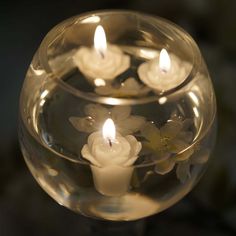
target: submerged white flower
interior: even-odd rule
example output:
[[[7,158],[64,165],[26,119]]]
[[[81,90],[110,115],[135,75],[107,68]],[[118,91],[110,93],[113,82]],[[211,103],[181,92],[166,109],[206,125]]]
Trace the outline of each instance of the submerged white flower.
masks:
[[[121,86],[117,88],[114,87],[110,84],[105,84],[107,85],[97,87],[95,90],[96,93],[102,95],[107,95],[105,96],[111,95],[116,97],[131,96],[142,96],[148,93],[150,90],[149,88],[143,85],[142,85],[133,78],[131,77],[127,79],[122,83],[121,82]]]
[[[182,150],[188,147],[190,141],[191,141],[192,137],[192,133],[185,129],[189,122],[189,120],[181,121],[181,120],[177,118],[178,119],[171,119],[163,126],[159,129],[155,124],[151,123],[147,123],[142,127],[141,132],[142,136],[144,136],[147,141],[145,143],[147,147],[158,153],[165,153],[167,152],[171,154],[180,152]]]
[[[195,146],[188,148],[193,138],[193,133],[187,130],[190,124],[190,120],[182,120],[176,117],[172,117],[164,126],[159,129],[152,123],[148,123],[142,128],[141,133],[147,141],[143,142],[143,146],[144,146],[150,150],[155,154],[155,160],[157,164],[155,166],[155,172],[162,175],[169,173],[177,164],[176,171],[176,175],[179,180],[183,183],[192,176],[190,171],[192,165],[203,164],[208,161],[209,155],[209,150],[201,149]]]
[[[175,159],[176,154],[184,150],[188,147],[190,142],[192,139],[192,133],[187,130],[189,124],[189,120],[182,121],[181,119],[175,117],[171,117],[173,118],[167,122],[164,126],[159,129],[154,124],[150,123],[146,123],[144,127],[142,128],[141,133],[146,139],[142,144],[153,153],[155,153],[155,160],[157,163],[155,167],[156,172],[163,175],[171,171],[174,167],[176,163],[176,157]],[[185,160],[186,157],[180,156],[178,157],[182,160]]]
[[[210,154],[208,149],[202,149],[198,151],[194,150],[196,151],[194,153],[193,147],[191,152],[185,154],[186,158],[186,159],[182,161],[177,158],[176,160],[177,162],[176,174],[178,179],[183,183],[189,178],[191,177],[191,174],[190,169],[192,165],[200,165],[205,163],[208,161],[209,157]],[[192,152],[192,155],[191,153]]]
[[[114,122],[116,126],[117,131],[122,135],[126,135],[134,133],[140,130],[141,126],[145,123],[145,118],[141,116],[137,116],[131,115],[131,106],[116,106],[110,109],[98,104],[89,104],[85,108],[84,112],[86,116],[84,117],[70,117],[69,120],[74,127],[79,131],[89,133],[96,131],[101,130],[104,123],[107,118],[111,118]]]

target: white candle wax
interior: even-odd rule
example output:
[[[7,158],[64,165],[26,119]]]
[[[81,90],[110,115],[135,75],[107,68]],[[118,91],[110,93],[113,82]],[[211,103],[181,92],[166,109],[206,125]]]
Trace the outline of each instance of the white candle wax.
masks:
[[[161,93],[174,88],[181,84],[187,77],[191,69],[191,65],[187,62],[182,60],[174,54],[169,55],[165,49],[160,52],[159,56],[151,60],[140,65],[138,69],[138,73],[140,80],[144,83],[149,87],[153,89],[157,92]]]
[[[133,171],[132,165],[136,160],[141,149],[141,143],[137,141],[135,137],[131,135],[128,135],[124,137],[119,134],[114,134],[114,130],[112,130],[112,120],[108,118],[103,127],[103,133],[98,131],[91,134],[88,139],[88,143],[84,145],[81,152],[83,157],[91,162],[92,166],[91,167],[93,175],[95,187],[101,193],[107,196],[118,196],[124,194],[128,189]]]
[[[102,167],[91,166],[94,182],[96,189],[102,194],[106,196],[114,196],[112,197],[124,195],[127,191],[128,190],[133,171],[133,167],[123,167],[116,165],[110,165],[112,166]]]
[[[107,81],[112,80],[117,76],[122,73],[129,68],[130,64],[130,57],[124,54],[118,46],[114,45],[107,44],[105,33],[103,28],[99,25],[96,29],[94,37],[94,47],[89,48],[87,47],[82,47],[77,51],[73,57],[74,63],[87,78],[91,80],[96,80],[94,79],[99,78]]]

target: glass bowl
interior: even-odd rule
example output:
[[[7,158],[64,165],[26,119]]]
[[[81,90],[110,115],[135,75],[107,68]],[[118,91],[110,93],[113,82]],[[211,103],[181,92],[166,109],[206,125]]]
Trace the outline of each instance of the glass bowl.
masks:
[[[199,50],[193,39],[181,28],[161,18],[131,11],[99,11],[76,16],[64,21],[52,29],[46,36],[34,56],[27,73],[22,90],[20,100],[19,139],[25,160],[32,174],[43,189],[60,204],[74,211],[91,217],[116,221],[139,219],[160,212],[174,204],[186,195],[199,180],[207,166],[215,135],[215,127],[216,105],[214,92],[206,66]]]

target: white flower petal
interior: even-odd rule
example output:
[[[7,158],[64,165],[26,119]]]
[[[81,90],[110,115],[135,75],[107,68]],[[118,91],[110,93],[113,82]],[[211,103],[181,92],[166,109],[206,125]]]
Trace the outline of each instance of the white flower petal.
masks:
[[[96,87],[95,91],[96,93],[101,95],[105,95],[105,96],[113,94],[113,88],[109,85],[105,85],[107,86],[102,86]]]
[[[178,139],[182,140],[187,143],[190,143],[193,139],[193,133],[189,131],[181,131],[177,136]]]
[[[189,144],[179,139],[175,138],[176,139],[172,140],[172,145],[174,146],[170,149],[176,153],[178,153],[186,149],[189,145]]]
[[[129,95],[129,94],[134,96],[137,95],[143,95],[149,92],[150,90],[151,89],[147,87],[142,85],[134,78],[131,77],[129,78],[123,82],[123,83],[120,89],[121,91],[122,92],[123,92]]]
[[[96,93],[107,96],[107,95],[118,96],[138,96],[143,95],[149,92],[150,90],[149,88],[140,84],[134,78],[130,77],[123,82],[119,88],[112,87],[109,83],[105,86],[101,86],[96,88],[95,91]]]
[[[93,133],[89,135],[87,143],[88,143],[88,146],[89,150],[93,150],[92,149],[94,142],[99,140],[103,137],[102,136],[101,132],[97,131],[99,132],[93,132]]]
[[[171,158],[168,159],[162,162],[157,163],[155,167],[155,172],[162,175],[169,173],[174,167],[175,165],[175,161]]]
[[[160,128],[161,136],[171,138],[173,138],[181,131],[182,127],[182,122],[176,121],[168,121],[164,126]]]
[[[140,151],[142,147],[141,143],[137,141],[135,137],[131,135],[126,136],[125,138],[128,142],[130,146],[130,151],[127,156],[128,156],[128,157],[124,163],[123,161],[123,166],[129,166],[133,164],[136,160],[138,158],[138,154]]]
[[[85,144],[82,149],[81,152],[82,156],[89,161],[94,165],[99,166],[101,166],[97,160],[95,159],[94,158],[91,154],[89,148],[87,144]]]
[[[157,148],[158,147],[161,145],[161,141],[160,130],[153,124],[148,122],[139,130],[141,131],[141,135],[145,138],[150,142],[155,144]]]
[[[138,156],[133,156],[129,158],[128,161],[127,161],[122,165],[126,167],[130,166],[137,160]]]
[[[176,172],[177,178],[182,182],[180,183],[184,183],[188,180],[187,179],[191,177],[190,170],[190,163],[187,161],[183,161],[185,162],[181,162],[177,165]]]
[[[210,151],[208,150],[201,150],[197,152],[191,157],[191,163],[194,164],[203,164],[207,162],[209,158],[210,154]]]
[[[180,161],[183,162],[181,161],[189,160],[190,159],[194,152],[194,148],[190,148],[188,149],[182,153],[176,156],[176,161]]]
[[[193,121],[190,119],[185,119],[183,122],[183,130],[188,130],[191,126],[192,124],[193,126]]]
[[[126,139],[129,143],[131,147],[130,157],[137,156],[138,154],[141,150],[142,146],[141,142],[138,142],[136,138],[132,135],[128,135],[125,137]]]
[[[130,116],[131,111],[131,107],[129,106],[116,106],[111,109],[111,116],[113,120],[118,121],[116,122],[122,121],[122,122]]]
[[[124,86],[125,87],[131,89],[138,90],[142,87],[144,87],[138,83],[134,78],[131,77],[129,78],[126,80],[125,79]]]
[[[161,153],[159,154],[155,154],[155,157],[153,154],[151,158],[155,163],[159,163],[165,161],[170,158],[171,154],[167,153]]]
[[[124,135],[126,135],[134,133],[140,130],[142,126],[143,126],[145,122],[145,118],[141,116],[129,116],[126,120],[118,122],[117,124],[119,132],[123,134]]]
[[[94,125],[94,121],[93,119],[88,117],[86,118],[74,117],[70,117],[69,120],[75,129],[76,129],[81,132],[82,132],[90,133],[96,130],[95,123]]]
[[[104,122],[106,118],[107,118],[109,113],[108,109],[105,108],[105,107],[98,104],[90,104],[86,105],[84,110],[86,115],[90,116],[94,119],[96,123],[103,122]]]

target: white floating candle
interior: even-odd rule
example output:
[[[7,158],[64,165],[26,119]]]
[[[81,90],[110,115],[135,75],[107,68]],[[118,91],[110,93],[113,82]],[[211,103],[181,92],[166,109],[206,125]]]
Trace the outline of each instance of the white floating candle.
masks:
[[[94,180],[95,188],[101,193],[107,196],[118,196],[122,195],[127,192],[129,186],[133,171],[132,165],[136,160],[141,149],[141,143],[137,141],[133,135],[122,136],[116,132],[114,123],[109,117],[104,123],[102,132],[95,132],[90,135],[88,139],[88,144],[84,145],[81,152],[83,157],[91,162],[91,167]]]
[[[81,47],[75,54],[73,58],[75,64],[86,77],[93,80],[97,78],[100,78],[104,80],[113,80],[117,76],[122,73],[129,68],[130,64],[130,57],[124,54],[118,46],[112,45],[107,44],[106,36],[103,28],[100,24],[95,30],[94,39],[94,47],[90,48],[86,47]]]
[[[158,57],[155,58],[150,61],[144,63],[139,66],[138,70],[138,74],[142,82],[148,86],[156,91],[161,93],[176,87],[182,83],[187,77],[191,69],[191,65],[187,62],[182,60],[174,54],[170,54],[164,49],[162,49]]]

